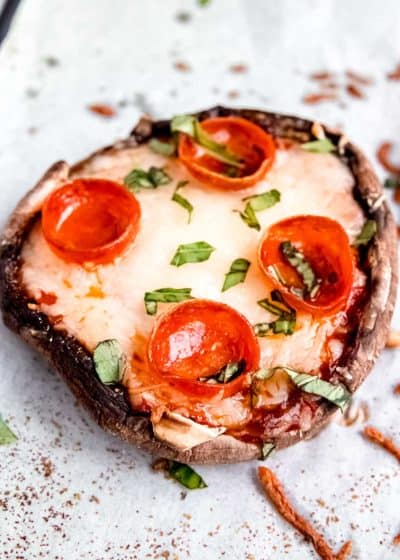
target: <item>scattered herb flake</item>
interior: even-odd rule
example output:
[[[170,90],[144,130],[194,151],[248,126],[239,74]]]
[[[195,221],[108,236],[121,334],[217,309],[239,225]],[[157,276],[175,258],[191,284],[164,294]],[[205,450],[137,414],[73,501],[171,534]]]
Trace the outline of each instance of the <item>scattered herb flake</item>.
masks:
[[[251,263],[246,259],[242,258],[238,258],[233,261],[230,267],[229,271],[225,276],[224,285],[223,283],[222,292],[223,292],[231,288],[240,283],[244,283],[249,268]]]
[[[287,304],[279,290],[273,290],[271,293],[271,300],[266,298],[256,303],[271,313],[278,316],[277,319],[269,323],[259,323],[253,326],[256,336],[262,337],[267,335],[271,331],[275,334],[281,334],[290,335],[294,332],[296,324],[296,311]]]
[[[8,445],[13,443],[18,440],[18,438],[8,426],[6,422],[2,419],[1,415],[0,414],[0,445]]]
[[[154,189],[160,186],[168,184],[172,181],[171,177],[161,168],[151,166],[148,171],[138,168],[133,169],[124,179],[124,183],[128,188],[134,192],[138,192],[142,189]]]
[[[305,258],[302,252],[298,249],[289,241],[285,241],[280,244],[280,250],[287,261],[297,272],[302,279],[305,288],[305,292],[312,300],[317,295],[321,282],[317,277],[311,266]],[[304,296],[304,293],[300,295]]]
[[[157,311],[157,303],[178,303],[186,300],[193,299],[191,292],[191,288],[161,288],[144,294],[144,301],[147,314],[154,315]]]
[[[394,177],[389,177],[385,179],[384,183],[384,187],[388,189],[400,189],[400,178]]]
[[[93,354],[93,359],[96,372],[101,381],[105,384],[109,384],[118,383],[122,379],[124,368],[124,355],[117,340],[115,339],[108,339],[97,344]]]
[[[199,382],[200,381],[212,384],[224,384],[232,381],[242,374],[246,366],[245,360],[241,360],[237,362],[231,362],[227,364],[220,370],[215,374],[209,377],[205,378],[199,378]]]
[[[365,222],[360,232],[354,241],[353,245],[357,247],[364,245],[368,245],[369,243],[375,235],[377,231],[377,224],[375,220],[370,219]]]
[[[275,189],[270,189],[272,190],[266,192],[244,198],[243,201],[249,203],[252,209],[256,212],[262,211],[271,207],[280,202],[281,195],[279,191]]]
[[[169,461],[168,471],[171,477],[187,488],[191,490],[196,489],[202,489],[207,487],[207,485],[199,474],[195,471],[188,465],[175,461]]]
[[[300,146],[305,150],[314,153],[319,153],[321,154],[326,153],[330,153],[336,150],[336,148],[330,139],[326,138],[320,139],[304,143]]]
[[[161,141],[156,138],[152,138],[148,144],[151,150],[156,153],[164,156],[169,157],[176,155],[176,143],[173,141]]]
[[[204,148],[211,157],[229,165],[235,167],[242,167],[243,165],[238,157],[227,149],[226,146],[215,141],[206,133],[197,118],[191,115],[177,115],[171,121],[171,132],[174,133],[180,132],[190,136],[200,145]]]
[[[263,444],[261,451],[261,456],[262,460],[264,460],[268,458],[273,452],[275,450],[275,446],[274,444],[270,442],[267,442]]]
[[[278,366],[273,368],[260,370],[257,374],[258,379],[267,379],[276,372],[280,370],[285,372],[296,386],[300,389],[308,393],[320,396],[337,406],[343,412],[346,406],[349,402],[351,398],[351,394],[343,385],[335,385],[329,382],[323,380],[316,376],[296,371],[290,368]]]
[[[261,227],[257,218],[256,213],[269,208],[280,202],[280,192],[273,188],[272,190],[262,193],[244,198],[243,200],[246,204],[243,211],[237,211],[242,219],[249,227],[260,231]]]
[[[173,194],[171,199],[185,209],[188,213],[188,222],[190,225],[192,214],[192,213],[194,209],[193,205],[183,196],[177,192],[181,189],[188,184],[189,181],[179,181]]]
[[[179,245],[170,263],[172,265],[178,267],[188,263],[197,263],[205,261],[209,259],[213,251],[216,249],[204,241],[199,241],[192,243]]]

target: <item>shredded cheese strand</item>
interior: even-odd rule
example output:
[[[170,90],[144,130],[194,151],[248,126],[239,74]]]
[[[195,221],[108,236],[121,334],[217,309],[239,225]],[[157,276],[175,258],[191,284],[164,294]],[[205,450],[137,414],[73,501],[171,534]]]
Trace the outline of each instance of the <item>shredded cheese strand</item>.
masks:
[[[259,467],[258,472],[260,481],[267,495],[274,505],[279,513],[294,527],[308,539],[311,541],[316,551],[323,560],[345,560],[347,556],[351,551],[352,545],[350,541],[345,543],[341,549],[337,557],[322,535],[303,517],[293,508],[286,495],[284,489],[276,475],[269,469],[265,467]]]
[[[364,428],[363,433],[370,441],[379,445],[390,453],[400,462],[400,448],[395,445],[393,441],[389,438],[385,436],[378,430],[372,426],[368,426]]]

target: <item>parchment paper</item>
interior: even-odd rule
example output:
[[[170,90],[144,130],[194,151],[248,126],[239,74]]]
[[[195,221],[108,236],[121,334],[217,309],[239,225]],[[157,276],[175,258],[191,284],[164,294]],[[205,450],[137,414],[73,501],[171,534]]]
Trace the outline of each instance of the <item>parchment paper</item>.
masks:
[[[294,113],[342,127],[374,159],[375,148],[384,139],[400,141],[400,82],[388,82],[384,76],[400,61],[399,0],[373,1],[215,0],[203,8],[193,0],[67,0],[24,0],[0,55],[0,219],[2,227],[18,199],[56,159],[72,162],[127,134],[144,111],[160,118],[221,103]],[[259,488],[255,474],[258,463],[198,468],[209,488],[185,494],[181,487],[150,469],[150,457],[100,431],[79,407],[58,377],[15,336],[0,325],[0,410],[20,438],[15,446],[0,448],[0,551],[1,559],[117,560],[153,558],[207,560],[222,559],[265,560],[286,558],[297,560],[316,557],[310,545],[276,514]],[[400,556],[390,542],[400,530],[400,468],[392,456],[366,442],[360,435],[361,426],[346,427],[334,422],[319,438],[278,453],[267,462],[284,483],[296,506],[322,530],[336,551],[350,537],[354,542],[353,560],[392,560]],[[393,386],[400,381],[400,351],[386,351],[355,399],[367,402],[371,411],[371,422],[400,443],[400,398],[393,395]],[[310,72],[333,70],[341,82],[340,101],[308,106],[302,102],[303,95],[319,90],[309,79]],[[371,76],[376,83],[363,89],[367,99],[357,99],[346,94],[345,69],[352,69]],[[107,120],[89,112],[86,107],[93,102],[109,102],[118,109],[117,117]],[[247,65],[247,72],[231,72],[229,66],[240,63]],[[398,311],[393,324],[400,328]]]

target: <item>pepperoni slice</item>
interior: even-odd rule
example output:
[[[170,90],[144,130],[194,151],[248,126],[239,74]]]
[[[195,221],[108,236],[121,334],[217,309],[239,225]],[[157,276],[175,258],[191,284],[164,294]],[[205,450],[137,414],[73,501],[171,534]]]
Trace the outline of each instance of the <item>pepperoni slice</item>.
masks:
[[[180,133],[178,149],[179,158],[195,178],[204,183],[224,190],[238,190],[247,188],[252,186],[263,178],[272,165],[275,157],[275,144],[273,138],[260,127],[245,119],[231,116],[207,119],[201,122],[201,126],[205,133],[214,141],[224,146],[229,152],[235,156],[240,163],[240,167],[236,167],[212,157],[211,152],[207,151],[190,136]]]
[[[226,397],[241,390],[246,382],[248,372],[254,371],[259,368],[260,352],[258,342],[247,319],[228,305],[208,300],[195,300],[182,303],[160,317],[154,328],[149,341],[148,352],[149,363],[161,379],[188,395],[200,398],[210,398],[217,395]],[[240,369],[237,376],[232,376],[232,380],[225,383],[212,382],[212,378],[228,365],[237,364]]]
[[[121,185],[112,181],[100,179],[76,179],[51,193],[45,201],[42,210],[42,228],[43,234],[51,249],[65,261],[78,263],[91,262],[96,264],[112,262],[134,239],[138,231],[141,212],[139,203],[135,197]]]
[[[288,218],[273,225],[268,229],[259,247],[259,264],[274,287],[282,291],[289,304],[299,310],[305,310],[316,315],[331,314],[345,308],[351,291],[353,281],[354,259],[347,234],[339,223],[329,218],[318,216],[309,216],[305,215]],[[305,262],[309,265],[314,276],[314,288],[310,290],[299,267],[290,263],[284,250],[288,241],[291,248],[303,255]],[[308,281],[310,276],[308,271]]]

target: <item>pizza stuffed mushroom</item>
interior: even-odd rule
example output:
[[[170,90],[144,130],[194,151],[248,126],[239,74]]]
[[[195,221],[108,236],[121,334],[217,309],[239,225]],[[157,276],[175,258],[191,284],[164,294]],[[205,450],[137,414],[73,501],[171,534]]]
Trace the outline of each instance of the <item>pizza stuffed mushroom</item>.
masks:
[[[3,233],[1,259],[1,302],[5,323],[41,351],[58,370],[77,397],[104,428],[159,455],[188,462],[228,462],[267,456],[272,450],[315,435],[338,410],[343,411],[384,345],[393,307],[396,282],[394,224],[379,183],[364,155],[339,133],[306,120],[257,111],[217,108],[197,114],[178,115],[169,121],[154,122],[143,118],[128,138],[100,151],[71,167],[63,162],[56,163],[18,205]]]

